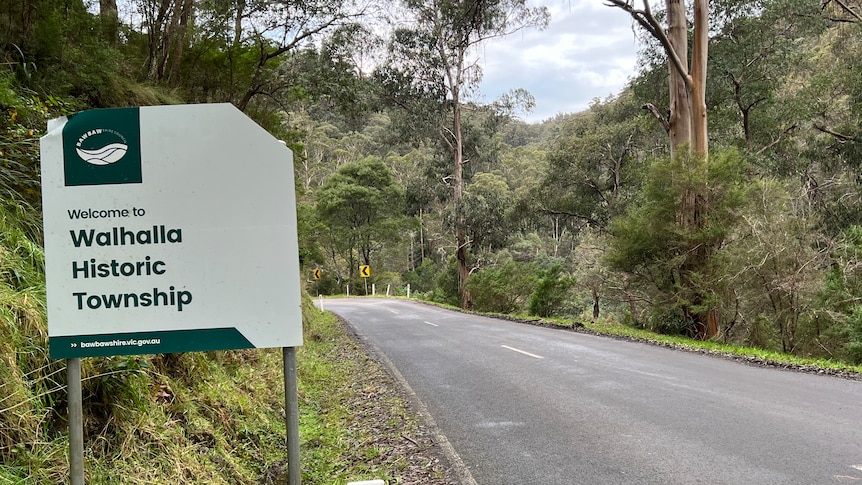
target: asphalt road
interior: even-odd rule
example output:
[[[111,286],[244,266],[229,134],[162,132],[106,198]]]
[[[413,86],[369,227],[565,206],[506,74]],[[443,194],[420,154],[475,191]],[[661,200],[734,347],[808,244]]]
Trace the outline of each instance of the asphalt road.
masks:
[[[576,484],[819,484],[862,483],[862,382],[749,366],[718,358],[669,349],[453,312],[408,301],[354,298],[322,301],[325,308],[344,317],[361,337],[383,354],[406,380],[479,485]]]

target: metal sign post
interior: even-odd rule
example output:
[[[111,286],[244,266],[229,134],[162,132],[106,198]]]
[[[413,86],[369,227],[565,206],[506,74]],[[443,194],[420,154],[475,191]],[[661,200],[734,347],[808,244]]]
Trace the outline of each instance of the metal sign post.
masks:
[[[69,442],[70,475],[71,485],[84,485],[83,411],[82,398],[81,362],[80,358],[67,359],[67,396],[68,402]]]
[[[286,437],[288,453],[288,485],[301,485],[301,479],[299,425],[296,355],[296,347],[283,347],[285,400],[285,410],[287,433]]]

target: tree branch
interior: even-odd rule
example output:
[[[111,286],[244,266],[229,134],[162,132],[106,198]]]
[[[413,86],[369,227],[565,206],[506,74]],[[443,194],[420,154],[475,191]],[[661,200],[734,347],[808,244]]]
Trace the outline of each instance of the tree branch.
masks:
[[[587,222],[597,227],[602,227],[602,222],[595,219],[591,217],[575,213],[565,211],[561,211],[550,209],[543,209],[545,208],[539,210],[545,214],[554,215],[560,215],[564,216],[573,217]]]
[[[673,48],[665,32],[660,23],[652,13],[649,5],[648,0],[643,0],[644,6],[644,10],[638,10],[634,8],[633,4],[626,0],[606,0],[605,6],[616,7],[625,11],[655,38],[659,41],[672,64],[684,80],[687,89],[690,91],[692,81],[687,67],[680,58],[677,53]]]
[[[756,152],[757,155],[761,155],[764,152],[780,142],[785,134],[787,134],[797,128],[797,124],[794,124],[782,131],[776,139]]]
[[[824,126],[818,124],[814,124],[813,127],[819,131],[823,133],[828,134],[838,139],[842,143],[850,141],[855,141],[856,137],[839,133],[827,128]]]
[[[642,106],[642,108],[652,113],[655,118],[662,126],[666,132],[666,133],[670,133],[670,125],[668,119],[661,115],[657,107],[651,103],[647,103]]]
[[[842,0],[827,0],[822,4],[822,8],[824,8],[832,1],[836,2],[840,6],[842,10],[854,17],[856,22],[862,22],[862,17],[846,4]]]

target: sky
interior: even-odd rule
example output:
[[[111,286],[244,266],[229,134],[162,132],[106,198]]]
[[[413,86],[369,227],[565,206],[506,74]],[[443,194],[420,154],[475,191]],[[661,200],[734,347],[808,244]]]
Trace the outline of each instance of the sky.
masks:
[[[636,56],[638,49],[630,17],[620,9],[608,7],[600,0],[543,0],[551,13],[550,25],[543,31],[532,29],[521,31],[504,38],[491,40],[484,47],[480,62],[484,73],[480,88],[479,101],[491,102],[502,94],[516,88],[524,88],[535,97],[536,105],[532,112],[518,116],[529,123],[540,122],[561,113],[573,113],[585,110],[593,99],[617,94],[636,73]]]

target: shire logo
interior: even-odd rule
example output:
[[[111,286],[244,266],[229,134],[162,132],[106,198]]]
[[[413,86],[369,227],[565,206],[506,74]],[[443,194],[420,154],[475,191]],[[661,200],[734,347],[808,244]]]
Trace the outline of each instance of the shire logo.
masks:
[[[79,138],[76,144],[76,151],[79,157],[86,162],[95,165],[108,165],[120,161],[126,154],[129,148],[126,138],[114,129],[100,129],[89,130]],[[84,148],[88,146],[94,146],[97,148]]]
[[[138,108],[115,108],[84,111],[71,116],[63,128],[63,145],[65,186],[129,184],[139,184],[143,182],[141,156],[140,114]]]

